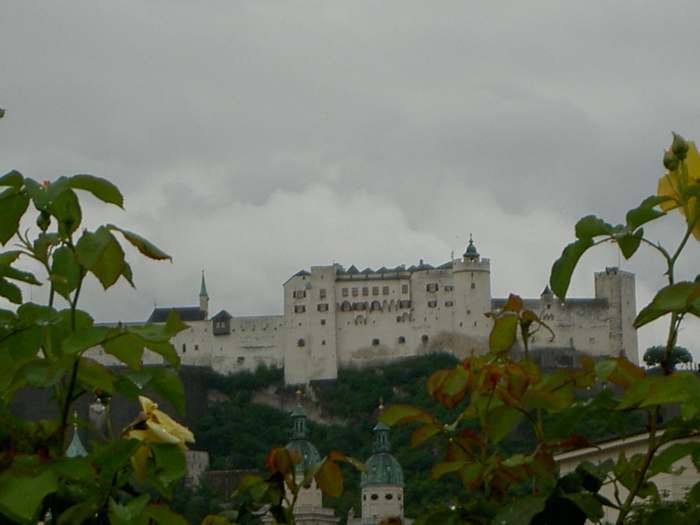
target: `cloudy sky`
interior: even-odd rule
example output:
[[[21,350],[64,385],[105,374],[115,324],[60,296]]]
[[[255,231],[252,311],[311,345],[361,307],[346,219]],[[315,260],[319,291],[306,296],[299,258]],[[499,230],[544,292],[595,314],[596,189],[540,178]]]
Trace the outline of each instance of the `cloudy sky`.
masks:
[[[174,257],[171,265],[131,258],[138,289],[120,286],[106,296],[91,285],[84,304],[101,320],[145,320],[156,305],[196,305],[201,272],[205,271],[212,313],[224,308],[234,315],[281,314],[283,282],[300,269],[335,263],[360,268],[444,262],[464,251],[471,233],[482,256],[491,258],[493,295],[538,296],[547,282],[550,266],[571,239],[576,219],[593,212],[615,223],[655,189],[672,131],[700,140],[700,2],[556,2],[369,1],[345,2],[197,1],[27,2],[0,0],[0,106],[8,110],[0,125],[1,170],[17,169],[36,180],[87,172],[113,180],[125,194],[125,211],[86,204],[91,223],[110,221],[145,235]],[[620,260],[614,248],[606,246],[583,258],[569,295],[592,296],[594,271],[617,265],[637,273],[638,307],[646,304],[663,281],[661,261],[648,249],[633,261]],[[683,227],[678,216],[648,231],[652,241],[673,237]],[[698,272],[699,250],[695,246],[681,262],[680,278],[692,279]],[[640,349],[663,341],[664,325],[641,332]],[[697,326],[688,326],[680,342],[700,356]]]

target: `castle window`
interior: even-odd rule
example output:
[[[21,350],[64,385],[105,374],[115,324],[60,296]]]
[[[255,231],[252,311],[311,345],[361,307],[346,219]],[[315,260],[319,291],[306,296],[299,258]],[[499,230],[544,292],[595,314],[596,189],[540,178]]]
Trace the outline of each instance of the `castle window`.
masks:
[[[411,305],[411,301],[409,300],[400,300],[399,303],[399,308],[410,308]]]
[[[389,295],[390,291],[389,286],[383,286],[382,290],[382,294],[385,295]]]
[[[317,310],[323,312],[328,311],[328,303],[319,303],[317,306]]]
[[[379,288],[378,286],[374,286],[373,288],[372,286],[372,295],[379,295]]]
[[[324,288],[320,289],[319,294],[320,299],[324,299],[326,296],[326,290],[327,289]]]
[[[299,347],[304,347],[305,345],[305,340],[303,338],[299,338],[297,344]]]
[[[453,301],[446,301],[445,304],[446,307],[450,307],[454,305]]]
[[[471,283],[471,288],[474,289],[476,288],[476,283],[474,282]]]
[[[322,345],[326,345],[326,341],[324,340],[322,340]]]
[[[186,351],[186,345],[184,342],[182,345],[182,353],[185,353]]]
[[[423,336],[422,334],[421,340],[424,344],[428,342],[429,340],[429,336],[425,334]]]
[[[346,312],[348,312],[352,310],[352,306],[350,302],[346,301],[344,301],[341,305],[341,311]]]
[[[396,322],[402,322],[402,316],[398,315],[396,320],[398,321]]]
[[[306,290],[297,290],[293,292],[293,297],[297,299],[300,299],[306,297]]]
[[[381,311],[381,306],[380,302],[375,300],[371,303],[371,307],[370,310],[373,311]]]
[[[437,301],[429,301],[427,306],[432,308],[437,306]]]
[[[451,291],[453,290],[453,286],[451,285],[447,285],[444,287],[445,291]]]
[[[406,340],[405,336],[399,336],[398,341],[398,342],[402,344],[406,342]]]
[[[407,284],[403,284],[402,287],[402,293],[405,294],[409,293],[409,285]]]
[[[353,309],[356,310],[365,310],[367,306],[368,305],[364,302],[355,302],[357,303],[353,303]]]
[[[194,346],[194,350],[198,350],[199,349],[198,344],[195,344]]]
[[[359,289],[357,287],[353,287],[352,290],[352,296],[356,297],[357,296],[359,295]]]
[[[342,288],[342,296],[344,297],[348,297],[348,288]]]
[[[377,500],[379,496],[376,494],[372,494],[371,497],[372,500]]]
[[[386,499],[389,500],[393,499],[393,495],[389,493],[388,492],[385,496]]]
[[[365,296],[369,295],[369,288],[367,287],[363,287],[362,290],[362,295]]]
[[[245,360],[245,357],[243,356],[239,356],[237,359],[237,363],[239,364],[243,364]]]
[[[295,313],[301,313],[305,312],[305,305],[295,305],[294,309]]]
[[[430,283],[426,285],[427,292],[428,292],[434,293],[432,292],[437,292],[438,288],[438,284],[436,283]]]
[[[372,341],[372,345],[374,346],[378,346],[380,342],[380,341],[378,338],[374,338]]]
[[[326,319],[321,319],[320,322],[321,325],[325,325],[326,323]]]

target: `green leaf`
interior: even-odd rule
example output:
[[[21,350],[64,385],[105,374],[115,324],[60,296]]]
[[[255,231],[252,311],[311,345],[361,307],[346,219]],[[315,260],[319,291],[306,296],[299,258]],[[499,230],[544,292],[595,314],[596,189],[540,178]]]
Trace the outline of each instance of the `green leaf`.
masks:
[[[151,379],[151,375],[148,368],[137,371],[127,369],[118,375],[115,387],[118,392],[130,401],[135,401],[139,395],[143,392]]]
[[[554,294],[563,301],[565,298],[573,272],[579,260],[586,250],[595,244],[590,238],[586,239],[582,239],[570,244],[564,249],[560,258],[556,260],[551,270],[550,281],[550,286]]]
[[[114,390],[114,384],[117,379],[114,374],[97,362],[91,359],[85,358],[81,358],[78,370],[77,379],[84,385],[91,390],[97,389],[109,394],[113,394]]]
[[[186,460],[183,452],[177,445],[161,443],[149,443],[148,445],[153,455],[153,461],[149,460],[145,477],[146,482],[154,487],[160,493],[168,498],[172,497],[172,492],[176,484],[186,473]]]
[[[687,456],[700,451],[700,443],[695,441],[689,441],[691,442],[674,443],[655,455],[652,460],[648,472],[648,477],[650,478],[661,472],[672,472],[672,467],[674,463]]]
[[[107,228],[101,226],[94,232],[84,231],[77,243],[75,251],[75,257],[82,266],[88,270],[92,269],[103,256],[104,252],[112,241],[113,237]]]
[[[505,506],[495,517],[492,522],[492,525],[530,525],[534,517],[545,509],[546,501],[543,497],[529,496],[517,499],[513,502]]]
[[[496,318],[489,337],[489,344],[490,352],[495,355],[499,355],[509,350],[515,342],[516,338],[519,318],[516,314],[511,313],[507,313]]]
[[[500,406],[489,412],[486,419],[486,426],[484,430],[492,445],[494,445],[498,443],[511,432],[521,417],[521,412],[515,408],[510,406]]]
[[[166,506],[158,503],[152,503],[147,506],[141,514],[143,516],[150,519],[156,523],[167,525],[189,525],[188,521],[179,514],[175,513]],[[224,523],[229,523],[227,519]]]
[[[585,513],[588,518],[594,521],[601,520],[604,516],[604,511],[600,502],[593,493],[582,492],[576,492],[574,493],[564,494],[560,497],[567,499],[574,503],[581,511]]]
[[[58,480],[55,472],[50,469],[44,469],[34,474],[7,468],[0,476],[0,508],[4,514],[27,523],[34,518],[38,512],[43,499],[49,494],[56,491],[58,487]]]
[[[390,426],[411,422],[431,423],[437,420],[429,413],[414,406],[402,404],[393,404],[395,405],[390,405],[380,417],[379,420]]]
[[[628,211],[626,218],[627,226],[631,232],[635,230],[642,225],[665,215],[665,212],[654,209],[654,207],[668,199],[668,197],[651,196],[646,199],[636,208]]]
[[[33,179],[27,177],[24,182],[25,184],[25,190],[33,202],[36,209],[43,211],[48,211],[48,207],[50,202],[50,197],[46,186],[39,183]]]
[[[74,192],[69,189],[62,191],[50,202],[48,210],[59,221],[59,234],[64,238],[68,238],[77,230],[81,223],[82,219],[82,214],[78,199]]]
[[[133,454],[142,446],[142,442],[137,439],[128,439],[123,437],[109,442],[103,446],[98,446],[89,454],[88,459],[92,461],[95,465],[99,467],[100,483],[109,486],[117,472],[121,470],[126,465]]]
[[[3,278],[0,278],[0,296],[5,298],[9,301],[14,304],[22,304],[22,296],[20,288],[16,285],[8,281]]]
[[[160,260],[171,259],[171,257],[144,238],[132,232],[122,229],[110,224],[107,227],[112,230],[120,231],[129,242],[138,249],[140,253],[152,259]]]
[[[575,227],[575,233],[577,238],[581,240],[588,240],[601,235],[613,235],[614,229],[612,226],[601,219],[592,215],[589,215],[579,220]]]
[[[642,228],[633,234],[627,234],[616,238],[617,243],[625,259],[629,259],[632,257],[639,247],[644,233]]]
[[[50,362],[44,359],[36,359],[29,362],[25,369],[24,374],[28,382],[35,388],[43,388],[52,386],[58,383],[65,373],[69,371],[68,363],[56,362]]]
[[[107,353],[113,356],[126,365],[135,370],[139,370],[144,347],[142,340],[136,336],[131,334],[125,333],[110,339],[109,336],[102,346]],[[118,329],[111,329],[110,335],[118,333]]]
[[[90,192],[97,198],[107,203],[114,204],[123,208],[123,196],[117,187],[108,180],[90,175],[84,174],[80,174],[72,176],[68,180],[69,187],[76,189],[81,189]]]
[[[54,251],[53,258],[53,263],[51,269],[51,280],[55,291],[68,300],[71,293],[76,290],[80,283],[82,274],[80,266],[76,260],[72,249],[67,246],[62,246]]]
[[[110,233],[110,241],[104,250],[100,258],[90,269],[90,270],[98,279],[105,290],[112,286],[122,274],[125,266],[124,253],[121,247],[114,237]]]
[[[169,369],[163,368],[150,368],[151,378],[149,384],[156,394],[171,404],[177,411],[180,415],[184,415],[185,411],[185,394],[183,385],[178,375]]]
[[[24,179],[20,172],[15,170],[13,170],[0,177],[0,186],[9,186],[18,189],[22,186]]]
[[[29,202],[29,196],[25,193],[15,193],[13,189],[10,195],[3,193],[0,197],[0,244],[4,245],[15,235],[19,228],[20,221],[22,217],[27,209]]]
[[[63,341],[63,353],[71,355],[78,355],[89,349],[100,345],[104,340],[110,328],[104,326],[100,326],[74,332]]]
[[[146,340],[143,345],[150,350],[162,356],[169,365],[176,369],[180,368],[181,361],[180,358],[172,344],[168,342],[157,343]]]

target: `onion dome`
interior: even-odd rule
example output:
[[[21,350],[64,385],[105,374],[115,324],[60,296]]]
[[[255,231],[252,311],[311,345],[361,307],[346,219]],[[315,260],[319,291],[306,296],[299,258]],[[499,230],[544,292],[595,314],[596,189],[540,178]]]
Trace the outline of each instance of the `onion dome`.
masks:
[[[468,247],[463,255],[463,257],[472,260],[479,258],[480,255],[477,250],[474,244],[473,245],[473,240],[471,235],[470,233],[470,238]]]
[[[404,484],[402,469],[398,462],[390,453],[391,448],[388,437],[389,429],[383,422],[379,422],[374,428],[375,440],[373,447],[374,454],[365,462],[368,471],[361,474],[361,486],[372,485],[388,485],[386,484],[400,485]]]
[[[296,472],[303,472],[307,465],[319,462],[321,458],[320,454],[314,445],[308,439],[309,434],[307,420],[307,415],[299,401],[291,416],[293,420],[292,438],[285,448],[291,451],[296,450],[303,456],[304,460],[297,465]]]

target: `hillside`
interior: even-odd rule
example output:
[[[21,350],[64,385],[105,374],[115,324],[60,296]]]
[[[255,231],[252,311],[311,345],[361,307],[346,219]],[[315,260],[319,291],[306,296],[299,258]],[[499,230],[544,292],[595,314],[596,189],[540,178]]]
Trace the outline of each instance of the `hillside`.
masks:
[[[446,417],[445,410],[427,395],[425,381],[435,369],[453,367],[458,361],[448,354],[432,354],[368,370],[340,370],[337,381],[321,381],[312,383],[311,391],[303,393],[302,402],[308,415],[311,440],[322,454],[336,449],[363,461],[372,454],[373,431],[379,412],[379,399],[383,399],[384,404],[407,403],[418,405]],[[290,412],[298,401],[296,391],[284,385],[282,371],[263,367],[254,372],[244,372],[227,376],[211,373],[206,379],[211,401],[194,426],[198,448],[210,452],[211,469],[263,469],[269,449],[287,444],[290,436],[291,426]],[[443,449],[432,442],[413,450],[408,446],[411,428],[401,427],[391,431],[392,452],[403,467],[405,479],[406,515],[415,515],[427,506],[457,498],[461,490],[456,478],[436,484],[429,481],[429,470]],[[345,518],[351,507],[359,511],[359,473],[344,468],[346,479],[344,496],[338,500],[327,500],[326,505],[336,509],[336,515]],[[212,499],[206,490],[201,490],[198,499]],[[192,510],[192,504],[186,504],[183,508]]]

